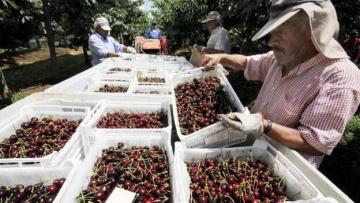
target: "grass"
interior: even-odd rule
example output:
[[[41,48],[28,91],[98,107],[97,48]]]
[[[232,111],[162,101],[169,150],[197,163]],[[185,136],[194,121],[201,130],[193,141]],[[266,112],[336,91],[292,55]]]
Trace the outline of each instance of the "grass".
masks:
[[[11,102],[13,103],[22,99],[29,95],[29,93],[21,92],[17,92],[13,94],[12,94],[11,98]]]

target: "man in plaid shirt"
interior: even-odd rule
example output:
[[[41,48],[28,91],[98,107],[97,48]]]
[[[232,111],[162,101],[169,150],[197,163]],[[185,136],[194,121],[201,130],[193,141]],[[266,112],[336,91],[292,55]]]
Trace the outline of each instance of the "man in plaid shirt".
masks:
[[[348,122],[356,111],[360,102],[360,70],[348,58],[347,54],[336,40],[339,27],[335,9],[329,0],[272,0],[269,22],[253,37],[254,41],[268,34],[271,35],[268,44],[273,50],[265,54],[250,56],[220,54],[206,55],[201,64],[208,69],[218,62],[234,69],[244,70],[245,77],[249,80],[258,80],[264,82],[252,110],[252,114],[232,113],[221,116],[224,125],[240,131],[244,131],[251,135],[258,136],[265,134],[282,144],[298,151],[315,167],[319,167],[324,155],[329,155],[340,140]]]

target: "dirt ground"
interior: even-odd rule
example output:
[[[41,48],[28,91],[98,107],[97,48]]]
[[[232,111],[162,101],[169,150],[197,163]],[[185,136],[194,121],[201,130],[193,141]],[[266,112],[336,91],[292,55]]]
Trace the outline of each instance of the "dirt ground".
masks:
[[[25,54],[21,54],[18,56],[14,56],[13,58],[15,61],[16,65],[22,66],[21,65],[29,64],[33,63],[37,61],[41,61],[48,60],[50,57],[48,48],[43,48],[36,51],[24,53]],[[77,55],[82,54],[82,50],[80,49],[74,49],[58,47],[57,49],[56,47],[56,53],[57,57],[59,57],[65,55]]]
[[[58,47],[56,49],[57,57],[55,65],[50,63],[50,59],[49,50],[46,48],[35,50],[28,50],[22,51],[8,59],[9,63],[6,63],[2,69],[8,86],[12,93],[11,101],[14,102],[33,93],[43,91],[51,86],[77,74],[89,68],[84,63],[83,53],[82,49],[74,49]],[[0,102],[2,108],[11,103],[10,101],[4,102]]]

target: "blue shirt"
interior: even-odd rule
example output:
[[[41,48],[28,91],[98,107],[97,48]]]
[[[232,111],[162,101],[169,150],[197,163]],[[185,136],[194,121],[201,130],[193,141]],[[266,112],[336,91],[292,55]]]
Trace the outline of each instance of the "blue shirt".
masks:
[[[156,29],[148,28],[145,33],[145,38],[148,39],[160,39],[161,35],[161,30],[157,28]]]
[[[100,63],[106,58],[108,53],[111,52],[115,53],[122,52],[125,46],[116,41],[113,37],[109,36],[107,38],[103,38],[100,34],[96,33],[91,35],[88,42],[89,48],[91,50],[92,56],[92,65],[94,66]]]

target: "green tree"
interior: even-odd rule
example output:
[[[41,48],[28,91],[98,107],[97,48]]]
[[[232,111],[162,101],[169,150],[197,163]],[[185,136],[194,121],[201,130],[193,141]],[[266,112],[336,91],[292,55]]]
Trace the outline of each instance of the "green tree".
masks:
[[[55,41],[54,34],[52,26],[51,6],[51,1],[47,0],[42,0],[43,22],[44,21],[46,33],[47,40],[50,54],[51,62],[53,64],[55,63],[56,59]]]
[[[241,0],[243,1],[230,0],[153,0],[157,9],[154,13],[160,24],[163,30],[169,33],[169,37],[176,48],[185,47],[190,47],[193,43],[201,44],[205,44],[209,34],[202,26],[199,20],[203,19],[209,11],[216,10],[222,14],[224,27],[229,30],[231,41],[233,46],[240,46],[239,52],[246,54],[260,53],[268,50],[266,43],[266,38],[256,42],[252,42],[251,37],[267,22],[270,3],[268,0]],[[342,41],[353,28],[359,28],[360,16],[360,0],[354,0],[345,1],[339,0],[333,0],[334,7],[336,7],[340,24],[340,32],[339,41]]]
[[[123,43],[130,43],[139,32],[138,28],[145,20],[142,13],[139,9],[139,7],[143,2],[140,0],[125,0],[121,1],[113,0],[87,0],[77,1],[57,0],[56,6],[59,18],[57,20],[58,24],[61,25],[66,33],[73,36],[73,42],[77,45],[82,46],[84,53],[86,65],[90,65],[90,61],[87,54],[88,46],[88,39],[94,28],[94,22],[97,17],[103,16],[108,18],[112,27],[111,35]]]
[[[17,0],[4,0],[0,2],[0,40],[0,48],[4,50],[9,53],[13,53],[17,47],[25,45],[31,37],[40,32],[38,28],[40,14],[29,1]]]

